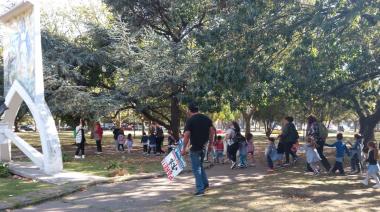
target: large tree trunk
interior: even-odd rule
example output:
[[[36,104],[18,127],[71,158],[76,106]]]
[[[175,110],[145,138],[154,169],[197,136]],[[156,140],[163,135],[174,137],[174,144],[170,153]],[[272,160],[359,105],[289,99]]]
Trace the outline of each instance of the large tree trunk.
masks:
[[[365,114],[356,98],[353,97],[352,100],[354,104],[355,108],[356,111],[359,117],[359,123],[360,127],[359,131],[360,133],[364,138],[364,145],[366,146],[368,142],[373,141],[375,140],[374,131],[376,126],[380,121],[380,99],[378,100],[377,100],[375,109],[374,113],[370,114]]]
[[[262,122],[264,122],[265,134],[267,138],[268,136],[268,139],[271,135],[273,131],[272,125],[273,121],[269,120],[265,120]]]
[[[245,136],[247,136],[250,132],[251,134],[251,122],[253,115],[255,111],[254,108],[249,108],[249,109],[245,111],[241,111],[245,124]]]
[[[180,124],[180,120],[181,112],[178,98],[173,96],[171,99],[171,122],[170,126],[174,136],[178,141],[179,138]]]
[[[364,138],[364,144],[366,145],[369,141],[373,141],[375,140],[375,136],[374,131],[377,124],[380,120],[380,116],[378,119],[375,119],[371,117],[363,117],[359,119],[360,128],[359,132]]]

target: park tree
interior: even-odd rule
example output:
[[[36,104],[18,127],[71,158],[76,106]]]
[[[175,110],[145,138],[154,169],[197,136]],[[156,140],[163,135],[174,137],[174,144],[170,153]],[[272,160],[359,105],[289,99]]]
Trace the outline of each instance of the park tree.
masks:
[[[356,111],[360,121],[360,132],[365,136],[365,142],[375,139],[373,131],[376,125],[380,121],[376,105],[379,95],[378,90],[367,84],[378,85],[380,73],[379,64],[379,26],[378,17],[380,4],[376,1],[316,1],[311,12],[313,18],[305,28],[306,35],[302,39],[299,46],[293,51],[291,59],[286,62],[285,69],[288,74],[286,80],[290,81],[296,96],[310,109],[319,107],[327,102],[334,101],[342,103],[345,99],[350,106],[346,109]]]
[[[175,136],[178,136],[182,111],[181,108],[181,102],[190,92],[188,88],[192,81],[192,72],[197,59],[197,50],[194,35],[206,27],[209,20],[209,15],[214,8],[214,2],[210,0],[198,0],[194,1],[188,0],[155,0],[143,1],[139,0],[111,1],[104,1],[111,7],[120,21],[128,25],[127,32],[140,32],[138,39],[139,44],[138,47],[137,64],[125,68],[125,72],[128,79],[130,89],[126,91],[130,96],[135,97],[127,107],[132,107],[149,119],[157,122],[173,131]]]
[[[199,72],[197,76],[198,81],[197,86],[198,96],[216,97],[220,99],[219,104],[229,104],[234,110],[239,110],[244,118],[246,133],[250,132],[250,124],[255,112],[268,108],[274,98],[283,97],[285,83],[281,81],[282,70],[281,65],[287,58],[290,52],[297,44],[302,36],[301,27],[311,19],[311,15],[305,15],[303,5],[297,1],[288,2],[268,1],[229,1],[227,5],[221,12],[218,18],[219,22],[215,27],[210,28],[198,37],[200,45],[204,48]]]
[[[103,4],[75,4],[65,7],[55,7],[50,10],[46,10],[46,7],[42,12],[42,17],[47,17],[43,19],[42,38],[45,87],[46,99],[54,116],[72,126],[76,125],[81,117],[87,119],[90,124],[102,117],[109,115],[112,111],[116,110],[122,105],[114,93],[116,74],[115,62],[109,56],[109,47],[115,40],[111,14]]]

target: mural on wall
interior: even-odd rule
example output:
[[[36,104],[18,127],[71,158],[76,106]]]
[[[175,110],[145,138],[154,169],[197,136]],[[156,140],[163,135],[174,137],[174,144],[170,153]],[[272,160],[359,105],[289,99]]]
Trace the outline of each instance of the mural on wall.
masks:
[[[35,95],[35,72],[34,43],[33,22],[30,15],[31,11],[22,14],[11,21],[5,24],[4,31],[4,35],[3,43],[5,48],[4,49],[4,97],[11,87],[13,82],[16,80],[20,83],[33,99]]]

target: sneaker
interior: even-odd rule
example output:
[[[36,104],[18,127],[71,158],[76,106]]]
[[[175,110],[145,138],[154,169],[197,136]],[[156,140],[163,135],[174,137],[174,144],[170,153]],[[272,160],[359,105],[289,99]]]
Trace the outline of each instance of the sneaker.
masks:
[[[209,184],[208,184],[204,186],[204,190],[208,190],[209,188]]]
[[[194,195],[194,196],[199,197],[201,197],[205,195],[204,192],[196,192]]]
[[[377,184],[372,187],[376,189],[380,188],[380,184]]]
[[[231,166],[231,169],[234,169],[236,167],[236,163],[234,161]]]
[[[290,164],[288,163],[283,164],[284,167],[290,166]]]
[[[314,175],[315,176],[319,176],[321,174],[319,172],[315,172]]]
[[[76,159],[80,159],[81,157],[77,155],[75,155],[74,158]]]
[[[81,158],[84,159],[85,159],[85,155],[82,155]]]
[[[368,181],[364,180],[363,180],[360,182],[366,186],[368,186]]]

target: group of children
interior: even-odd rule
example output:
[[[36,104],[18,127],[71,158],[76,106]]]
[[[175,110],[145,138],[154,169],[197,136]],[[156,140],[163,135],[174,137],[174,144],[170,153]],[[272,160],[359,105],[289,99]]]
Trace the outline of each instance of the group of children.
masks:
[[[365,168],[367,168],[367,174],[365,179],[361,181],[364,185],[368,185],[369,178],[373,178],[377,184],[373,188],[380,188],[380,181],[378,177],[380,169],[378,162],[378,150],[376,145],[373,141],[367,144],[368,148],[368,152],[366,155],[363,150],[364,146],[362,142],[362,137],[358,134],[354,134],[354,144],[347,142],[350,146],[349,149],[343,139],[343,135],[339,132],[336,137],[336,141],[332,144],[325,144],[325,146],[334,148],[336,149],[334,166],[329,170],[329,174],[335,174],[337,170],[341,175],[345,175],[344,166],[344,162],[345,154],[350,158],[351,174],[357,174],[362,173]],[[317,150],[317,144],[312,138],[308,138],[305,145],[298,148],[299,152],[304,152],[306,157],[306,161],[312,169],[315,175],[320,175],[320,169],[319,165],[321,158]],[[279,154],[276,146],[274,138],[268,138],[268,144],[265,151],[265,154],[268,166],[268,172],[272,172],[274,169],[274,162],[282,160],[282,155]],[[369,165],[366,167],[366,162]]]
[[[125,151],[125,148],[124,148],[126,145],[128,153],[130,153],[132,149],[133,145],[133,139],[131,134],[128,134],[126,138],[123,130],[120,130],[117,139],[118,147],[118,151]]]
[[[155,155],[159,155],[160,154],[157,149],[157,142],[159,142],[159,141],[153,130],[151,130],[148,137],[144,131],[143,134],[143,135],[141,139],[141,142],[143,146],[143,154],[146,155],[151,155],[152,152],[154,156]],[[178,142],[177,142],[175,138],[172,134],[173,133],[169,132],[168,141],[168,149],[167,153],[170,153],[176,146]],[[183,138],[182,134],[180,139],[184,139]]]
[[[255,166],[254,150],[255,150],[254,144],[253,141],[253,136],[250,132],[244,141],[240,142],[239,143],[239,162],[238,167],[241,168],[246,168],[249,166]],[[222,136],[218,135],[214,143],[209,145],[208,151],[212,153],[212,158],[215,164],[216,163],[220,163],[224,164],[225,159],[224,158],[224,154],[225,150],[224,141]],[[250,157],[251,163],[252,164],[248,164],[248,157]]]

